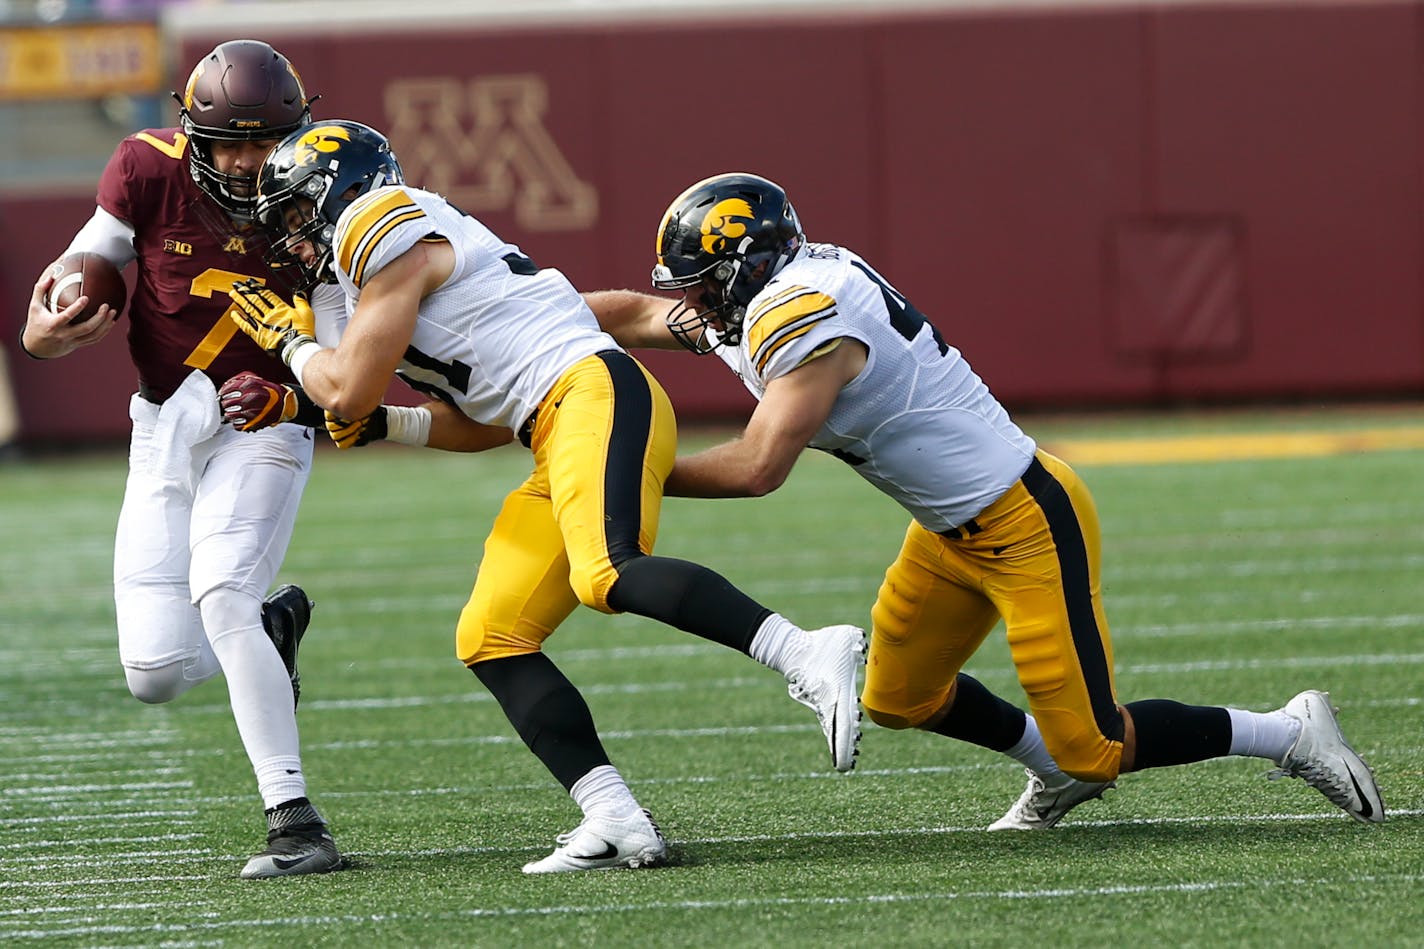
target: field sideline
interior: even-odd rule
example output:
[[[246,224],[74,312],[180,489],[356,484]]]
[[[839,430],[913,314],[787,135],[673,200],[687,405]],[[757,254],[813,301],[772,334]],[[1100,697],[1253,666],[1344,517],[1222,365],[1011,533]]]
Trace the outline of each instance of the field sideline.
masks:
[[[235,878],[263,832],[253,782],[219,684],[212,682],[167,706],[146,707],[128,697],[115,657],[109,569],[125,461],[119,452],[0,465],[0,519],[12,541],[0,555],[0,767],[0,943],[23,946],[476,945],[1096,945],[1121,939],[1151,945],[1424,946],[1424,688],[1420,576],[1424,569],[1424,405],[1376,408],[1031,419],[1024,427],[1086,475],[1103,517],[1105,592],[1120,695],[1273,709],[1304,687],[1330,690],[1351,740],[1376,769],[1390,817],[1382,827],[1359,826],[1298,780],[1265,781],[1268,762],[1237,758],[1134,774],[1050,833],[986,834],[1023,787],[1022,773],[1001,757],[938,737],[866,727],[859,768],[848,776],[830,772],[815,719],[788,698],[779,677],[727,651],[644,620],[579,611],[551,641],[549,651],[586,694],[613,757],[673,842],[671,868],[530,878],[518,871],[577,821],[575,807],[520,743],[494,702],[452,656],[452,629],[480,556],[479,542],[500,499],[528,471],[528,454],[507,448],[477,459],[386,447],[319,455],[282,580],[303,583],[319,604],[302,659],[301,729],[311,791],[353,864],[348,873],[258,884]],[[803,625],[862,622],[907,518],[832,458],[810,455],[778,494],[754,501],[668,501],[658,552],[703,561]],[[967,670],[1007,697],[1021,699],[1001,633],[993,634]]]

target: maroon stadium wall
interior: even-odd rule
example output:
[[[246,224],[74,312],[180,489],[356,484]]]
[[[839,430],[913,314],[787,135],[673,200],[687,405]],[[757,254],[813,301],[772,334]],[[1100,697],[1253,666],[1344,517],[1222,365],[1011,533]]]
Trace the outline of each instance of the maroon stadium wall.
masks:
[[[298,63],[321,116],[359,119],[389,132],[412,182],[444,193],[545,266],[559,266],[581,287],[647,287],[655,228],[666,203],[691,181],[725,170],[754,170],[787,186],[812,239],[845,243],[867,255],[961,349],[1004,402],[1039,407],[1417,394],[1424,390],[1424,310],[1421,306],[1421,17],[1420,2],[1338,3],[1009,11],[986,10],[827,18],[589,23],[533,28],[382,27],[379,31],[254,31]],[[88,214],[91,196],[3,198],[5,335],[28,438],[74,438],[122,433],[132,373],[117,339],[56,366],[25,361],[12,343],[32,279]],[[742,414],[751,402],[716,360],[656,353],[650,358],[686,419]],[[187,35],[174,56],[183,70],[225,35]]]

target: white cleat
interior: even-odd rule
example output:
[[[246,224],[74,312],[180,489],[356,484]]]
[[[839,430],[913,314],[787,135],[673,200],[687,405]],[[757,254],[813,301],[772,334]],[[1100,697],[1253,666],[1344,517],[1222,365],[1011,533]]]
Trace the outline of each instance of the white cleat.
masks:
[[[857,672],[865,664],[866,641],[865,632],[856,626],[840,625],[807,632],[810,641],[787,674],[789,696],[815,712],[828,743],[834,768],[841,772],[851,771],[855,766],[861,734],[860,725],[861,716]]]
[[[621,868],[639,868],[654,867],[666,862],[668,853],[665,839],[647,809],[641,809],[626,817],[618,819],[600,817],[587,819],[572,831],[557,836],[558,847],[547,857],[525,865],[522,872],[530,874]]]
[[[1289,776],[1301,778],[1357,820],[1364,822],[1382,822],[1385,818],[1385,809],[1371,769],[1345,740],[1330,704],[1328,693],[1308,690],[1297,695],[1280,710],[1301,722],[1301,730],[1294,744],[1278,764],[1280,768],[1269,773],[1271,779]]]
[[[1043,830],[1053,827],[1073,808],[1086,801],[1101,798],[1105,790],[1115,787],[1115,782],[1083,782],[1060,772],[1050,783],[1030,769],[1024,769],[1029,779],[1028,786],[1019,799],[1004,816],[989,826],[988,830]]]

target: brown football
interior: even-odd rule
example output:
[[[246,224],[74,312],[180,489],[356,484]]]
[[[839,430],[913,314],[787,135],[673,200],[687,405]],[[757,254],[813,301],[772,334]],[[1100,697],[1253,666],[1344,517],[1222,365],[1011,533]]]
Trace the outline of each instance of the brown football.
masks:
[[[64,256],[52,266],[51,271],[56,279],[47,296],[46,304],[52,312],[58,312],[71,304],[81,295],[88,296],[89,300],[80,315],[71,321],[71,325],[87,320],[95,314],[101,305],[107,303],[119,314],[127,303],[127,287],[121,273],[109,260],[95,253],[78,252]]]

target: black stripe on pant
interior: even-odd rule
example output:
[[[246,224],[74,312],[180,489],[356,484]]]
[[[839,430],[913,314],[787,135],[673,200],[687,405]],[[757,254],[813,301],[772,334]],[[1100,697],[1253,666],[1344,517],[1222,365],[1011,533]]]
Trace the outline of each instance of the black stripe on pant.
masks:
[[[1122,742],[1124,734],[1124,722],[1113,695],[1110,674],[1092,602],[1088,555],[1080,524],[1066,489],[1034,458],[1022,478],[1023,483],[1044,514],[1056,549],[1062,588],[1075,652],[1084,676],[1096,725],[1103,736],[1112,741]]]
[[[613,350],[597,353],[609,372],[613,391],[613,420],[603,486],[605,505],[605,545],[614,568],[641,554],[639,546],[644,461],[652,422],[652,397],[648,382],[635,360],[625,352]]]

